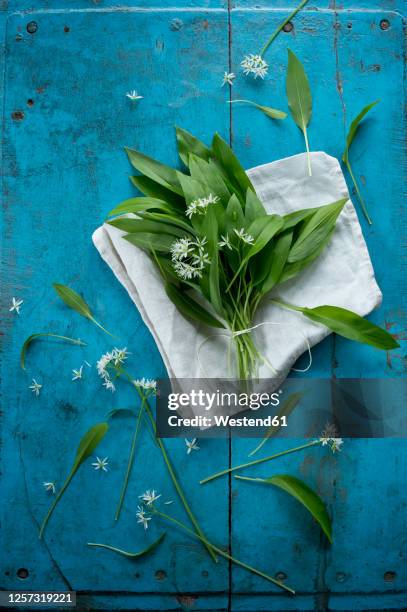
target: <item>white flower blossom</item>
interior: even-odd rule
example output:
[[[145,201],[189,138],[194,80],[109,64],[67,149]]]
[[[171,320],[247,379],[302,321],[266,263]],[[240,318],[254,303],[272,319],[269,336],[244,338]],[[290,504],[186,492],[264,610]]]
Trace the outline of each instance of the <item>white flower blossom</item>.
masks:
[[[147,517],[146,512],[142,506],[138,506],[136,514],[137,520],[138,518],[137,523],[138,523],[142,524],[145,530],[148,528],[148,523],[151,519],[152,518],[148,516]]]
[[[143,389],[146,390],[156,391],[157,384],[156,380],[152,379],[147,379],[143,377],[142,379],[137,379],[133,380],[133,384],[138,387]]]
[[[98,457],[96,457],[96,461],[92,463],[92,465],[96,471],[99,470],[107,472],[108,470],[108,457],[101,459]]]
[[[167,500],[169,501],[166,501],[165,500],[164,505],[170,505],[174,503],[174,501],[172,500]]]
[[[113,382],[109,379],[105,379],[103,383],[103,385],[105,388],[113,393],[115,392],[116,388]]]
[[[56,490],[55,482],[43,482],[43,487],[44,487],[46,491],[50,491],[53,493],[51,494],[55,494]]]
[[[83,378],[83,366],[82,364],[78,370],[74,369],[72,369],[72,375],[73,373],[72,380],[72,381],[79,380]]]
[[[198,451],[201,448],[198,446],[197,439],[195,438],[191,440],[185,439],[185,444],[187,449],[187,453],[188,455],[194,450]]]
[[[98,374],[103,380],[103,386],[108,390],[114,393],[115,387],[110,376],[109,367],[116,367],[122,364],[125,360],[129,354],[126,347],[121,349],[115,348],[111,351],[106,353],[98,360],[96,365]]]
[[[254,237],[249,234],[245,232],[244,228],[240,228],[239,230],[235,229],[234,230],[235,233],[238,237],[240,239],[245,243],[250,245],[254,243]]]
[[[200,249],[198,253],[194,255],[193,256],[193,263],[200,269],[204,268],[205,265],[209,265],[211,262],[209,255],[206,251]]]
[[[170,248],[171,255],[173,260],[181,260],[187,258],[193,248],[192,241],[188,238],[182,238],[175,240],[172,244]]]
[[[222,82],[222,87],[226,84],[230,85],[231,86],[233,85],[233,81],[236,77],[236,75],[232,72],[229,73],[226,71],[225,70]]]
[[[40,394],[41,388],[42,388],[42,384],[38,383],[33,377],[32,382],[32,383],[29,387],[36,396],[37,398]]]
[[[128,97],[133,102],[143,98],[143,96],[139,95],[136,90],[131,90],[131,91],[126,93],[126,97]]]
[[[340,451],[343,443],[343,439],[336,437],[337,431],[333,424],[327,424],[319,439],[322,446],[329,446],[333,453]]]
[[[268,64],[260,55],[256,54],[250,54],[246,55],[241,63],[242,68],[245,75],[253,74],[255,79],[259,77],[263,80],[268,71]]]
[[[181,261],[175,261],[173,265],[175,271],[180,278],[184,280],[190,280],[194,278],[202,278],[202,273],[200,268],[188,263]]]
[[[219,201],[219,197],[211,193],[206,197],[198,198],[190,203],[187,208],[185,213],[188,218],[191,218],[195,214],[205,214],[206,210],[209,205],[217,203]]]
[[[230,242],[230,240],[228,234],[224,235],[221,235],[221,239],[218,243],[219,248],[226,247],[231,250],[232,250],[232,246]]]
[[[12,301],[11,305],[9,309],[9,312],[15,311],[17,314],[18,316],[20,313],[20,309],[24,301],[20,299],[16,299],[15,297],[12,297]]]
[[[157,495],[155,490],[146,490],[143,494],[139,496],[139,499],[142,499],[144,503],[148,506],[149,506],[154,503],[157,499],[161,497],[161,493]]]

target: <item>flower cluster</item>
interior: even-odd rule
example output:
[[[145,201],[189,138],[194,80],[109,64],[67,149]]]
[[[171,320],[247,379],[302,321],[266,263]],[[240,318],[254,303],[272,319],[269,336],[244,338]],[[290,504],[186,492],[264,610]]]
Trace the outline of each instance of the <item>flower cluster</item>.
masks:
[[[174,270],[179,277],[184,280],[188,280],[202,277],[202,272],[206,265],[210,264],[210,258],[205,249],[207,238],[193,240],[189,238],[180,238],[173,242],[170,250],[172,258]]]
[[[195,214],[205,214],[206,210],[209,205],[217,203],[219,200],[219,196],[214,196],[211,192],[207,197],[199,198],[195,199],[188,205],[185,213],[188,218],[191,218]]]
[[[145,390],[150,390],[155,391],[157,386],[157,382],[153,379],[147,379],[143,377],[142,379],[136,379],[132,381],[135,386]]]
[[[234,230],[235,233],[239,239],[246,243],[250,245],[254,243],[254,237],[249,234],[245,232],[244,228],[240,228],[239,230],[235,229]]]
[[[109,367],[116,367],[122,364],[125,360],[129,354],[126,347],[125,348],[119,349],[115,348],[111,351],[106,353],[101,357],[97,363],[97,371],[99,375],[103,380],[103,386],[112,392],[116,391],[115,390],[115,386],[111,379]]]
[[[263,80],[268,71],[268,66],[267,62],[263,59],[261,55],[255,54],[250,54],[245,57],[241,63],[242,68],[245,75],[253,74],[255,79],[259,77]]]

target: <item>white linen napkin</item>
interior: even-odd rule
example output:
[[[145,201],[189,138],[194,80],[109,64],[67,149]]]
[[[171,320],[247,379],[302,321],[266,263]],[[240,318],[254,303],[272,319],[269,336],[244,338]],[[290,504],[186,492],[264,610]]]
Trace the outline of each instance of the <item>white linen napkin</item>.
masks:
[[[121,238],[124,232],[105,224],[94,232],[93,241],[100,254],[126,289],[156,341],[170,378],[232,378],[227,365],[226,353],[229,340],[215,330],[185,319],[178,311],[166,295],[161,277],[147,254]],[[354,207],[349,199],[340,215],[331,241],[317,260],[295,278],[279,286],[275,292],[281,300],[297,305],[311,307],[327,304],[344,307],[364,316],[380,305],[382,295],[375,279],[372,265]],[[339,161],[323,152],[311,152],[312,178],[307,174],[305,153],[253,168],[247,172],[260,198],[268,212],[284,214],[303,208],[309,208],[334,202],[349,195]],[[283,381],[300,355],[331,333],[328,329],[305,318],[301,313],[284,310],[270,303],[266,296],[253,324],[270,322],[253,332],[257,346],[278,373],[278,385]],[[261,364],[259,371],[260,378],[276,377],[267,365]]]

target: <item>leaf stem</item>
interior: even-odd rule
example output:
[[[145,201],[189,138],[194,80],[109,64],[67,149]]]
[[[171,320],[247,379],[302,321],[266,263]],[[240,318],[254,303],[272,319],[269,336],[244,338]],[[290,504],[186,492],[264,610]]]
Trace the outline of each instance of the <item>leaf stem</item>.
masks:
[[[130,452],[128,460],[127,467],[123,483],[119,500],[117,508],[115,515],[115,520],[118,521],[122,507],[127,489],[130,475],[134,461],[135,450],[141,421],[145,405],[145,400],[143,399],[137,418],[135,430],[133,434]]]
[[[359,200],[365,217],[369,224],[370,225],[372,225],[372,221],[370,217],[363,199],[358,185],[350,164],[349,159],[345,158],[344,162],[349,173],[353,183]]]
[[[310,152],[308,139],[307,130],[305,126],[303,130],[307,154],[308,176],[309,175],[311,178],[312,174],[311,161],[310,156]]]
[[[221,556],[239,566],[271,582],[286,591],[295,595],[295,591],[280,581],[249,565],[244,562],[239,560],[225,552],[211,543],[205,538],[199,535],[195,532],[191,530],[182,523],[174,518],[164,513],[154,509],[154,512],[159,516],[175,524],[191,535],[201,540],[206,546],[215,551]]]
[[[43,534],[46,526],[57,504],[70,483],[75,473],[75,469],[72,469],[66,480],[64,484],[56,496],[47,513],[44,519],[40,528],[39,535],[39,539],[42,539]]]
[[[304,444],[284,451],[255,460],[226,469],[216,473],[200,481],[200,484],[204,484],[217,478],[232,472],[259,464],[265,462],[275,459],[279,457],[299,451],[319,444],[321,443],[320,440],[314,440]]]
[[[117,338],[115,339],[119,338],[110,332],[105,328],[92,316],[88,318],[98,327],[107,334],[113,338]]]
[[[307,4],[308,0],[302,0],[297,7],[276,29],[262,49],[259,56],[263,56],[267,50],[274,40],[289,21],[294,18],[297,13]]]

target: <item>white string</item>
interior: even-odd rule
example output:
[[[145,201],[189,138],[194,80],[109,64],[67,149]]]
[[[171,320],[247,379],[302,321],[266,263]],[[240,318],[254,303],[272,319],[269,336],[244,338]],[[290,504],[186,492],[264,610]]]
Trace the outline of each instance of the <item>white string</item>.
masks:
[[[245,334],[265,325],[286,326],[288,325],[292,328],[297,329],[305,341],[309,357],[309,363],[306,368],[302,369],[292,368],[293,371],[301,373],[305,373],[311,368],[313,360],[312,359],[311,347],[308,338],[301,329],[290,323],[286,323],[265,321],[243,330],[234,331],[229,334],[223,333],[211,334],[204,339],[199,346],[197,352],[197,360],[200,369],[206,378],[208,378],[206,371],[200,359],[200,353],[205,344],[213,337],[225,337],[231,340],[235,337]],[[275,375],[278,375],[278,372],[272,365],[264,355],[260,354],[260,358]],[[229,360],[231,343],[229,343],[228,350],[228,362]]]

